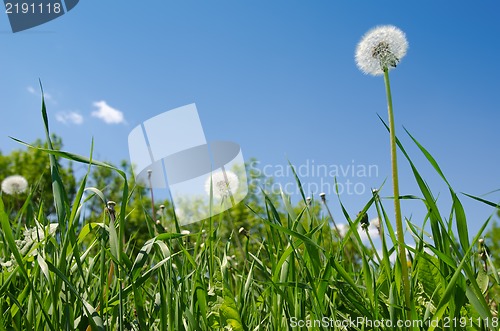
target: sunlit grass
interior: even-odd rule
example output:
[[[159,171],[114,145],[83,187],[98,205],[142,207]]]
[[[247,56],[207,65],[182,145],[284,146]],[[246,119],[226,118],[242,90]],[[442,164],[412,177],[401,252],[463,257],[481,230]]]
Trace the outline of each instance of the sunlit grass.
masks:
[[[169,233],[151,226],[149,239],[136,255],[123,233],[128,223],[127,206],[132,190],[123,171],[92,159],[49,148],[45,149],[51,166],[56,213],[52,227],[42,203],[33,214],[25,212],[32,196],[27,195],[24,205],[15,210],[7,210],[0,198],[0,218],[2,229],[0,240],[1,273],[0,278],[0,330],[304,330],[341,330],[344,324],[350,330],[390,330],[407,328],[397,326],[398,321],[415,321],[411,330],[498,330],[497,298],[490,295],[490,289],[499,283],[497,271],[478,243],[490,219],[485,220],[479,232],[469,235],[465,214],[458,194],[451,188],[436,161],[417,140],[411,137],[426,158],[449,187],[452,206],[438,206],[436,198],[399,141],[399,147],[410,166],[420,191],[400,199],[418,199],[429,211],[420,226],[406,221],[407,228],[415,242],[405,247],[409,254],[410,309],[406,309],[402,267],[397,253],[398,239],[384,205],[392,200],[384,201],[380,194],[385,189],[375,190],[359,214],[348,211],[338,199],[349,231],[342,234],[334,227],[331,219],[319,216],[320,201],[302,201],[294,207],[284,193],[280,202],[263,191],[257,196],[263,208],[245,207],[255,221],[255,228],[229,231],[221,231],[233,214],[227,212],[203,221],[183,235],[177,223]],[[92,166],[112,168],[124,179],[121,197],[114,205],[99,188],[87,186]],[[75,200],[68,201],[55,157],[88,164],[88,173],[81,179]],[[365,244],[357,229],[368,213],[380,219],[381,248],[377,253],[373,244]],[[101,201],[104,211],[99,221],[87,222],[82,215],[88,203],[94,199]],[[25,224],[38,224],[43,236],[38,235],[26,249]],[[49,143],[50,139],[46,109],[42,104],[42,113]],[[142,212],[144,222],[152,222],[149,205]],[[379,323],[376,327],[357,323],[361,321]],[[233,244],[236,235],[241,246]],[[476,198],[497,208],[496,204]],[[176,223],[174,218],[163,222]],[[425,232],[428,224],[431,234]]]

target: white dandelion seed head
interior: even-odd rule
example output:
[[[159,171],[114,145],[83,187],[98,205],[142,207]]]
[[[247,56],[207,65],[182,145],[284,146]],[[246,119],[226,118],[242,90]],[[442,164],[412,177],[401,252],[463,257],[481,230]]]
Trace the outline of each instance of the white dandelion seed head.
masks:
[[[209,196],[210,194],[211,185],[213,188],[213,197],[220,199],[226,198],[235,193],[239,185],[239,181],[237,175],[231,171],[225,170],[227,171],[217,171],[212,173],[207,179],[205,183],[205,191]]]
[[[25,192],[28,186],[28,182],[27,181],[23,176],[17,175],[12,175],[14,176],[9,176],[4,179],[1,184],[1,189],[5,194],[12,195],[20,194]]]
[[[386,25],[373,28],[364,35],[358,44],[356,49],[355,58],[356,63],[359,69],[366,74],[375,75],[373,76],[383,75],[385,68],[389,70],[397,66],[397,65],[406,54],[408,47],[408,43],[404,32],[392,25]]]

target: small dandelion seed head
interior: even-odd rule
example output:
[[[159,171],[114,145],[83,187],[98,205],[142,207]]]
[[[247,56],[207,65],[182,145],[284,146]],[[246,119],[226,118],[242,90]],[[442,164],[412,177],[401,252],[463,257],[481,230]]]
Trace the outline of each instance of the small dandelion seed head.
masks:
[[[160,209],[163,210],[165,209],[165,205],[161,204],[163,205],[160,205]]]
[[[326,193],[322,192],[321,194],[320,192],[320,197],[323,202],[327,201],[326,200]]]
[[[213,188],[213,196],[218,199],[226,198],[235,193],[239,185],[239,181],[237,175],[231,171],[217,171],[212,173],[207,179],[205,183],[205,190],[208,195],[210,195],[211,187]]]
[[[156,223],[156,225],[161,225],[161,224],[160,220],[157,220]]]
[[[1,189],[5,194],[12,195],[22,194],[23,193],[27,190],[28,184],[27,180],[22,176],[18,175],[12,175],[14,176],[9,176],[4,179],[1,184]]]
[[[358,44],[356,49],[355,58],[356,63],[359,69],[366,74],[377,76],[383,74],[385,69],[389,70],[396,67],[397,65],[406,54],[408,47],[408,43],[404,32],[392,25],[385,25],[376,27],[366,33]]]
[[[307,197],[306,200],[307,205],[310,205],[311,203],[311,199],[312,201],[311,197]]]

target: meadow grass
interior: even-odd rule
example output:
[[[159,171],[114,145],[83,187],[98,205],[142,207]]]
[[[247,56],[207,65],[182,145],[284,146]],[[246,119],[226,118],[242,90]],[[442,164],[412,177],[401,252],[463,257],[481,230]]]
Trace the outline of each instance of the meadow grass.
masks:
[[[410,307],[405,304],[402,267],[397,252],[399,243],[379,190],[374,190],[373,195],[355,218],[338,200],[349,229],[344,235],[334,229],[330,217],[320,217],[314,208],[320,202],[307,200],[302,192],[302,202],[294,207],[285,193],[278,205],[265,191],[259,194],[264,209],[259,211],[246,206],[258,221],[257,230],[232,231],[228,238],[220,235],[223,219],[232,216],[229,212],[201,221],[197,232],[183,234],[175,218],[168,220],[176,225],[171,232],[150,231],[150,238],[136,255],[124,235],[128,219],[127,204],[134,188],[129,188],[126,173],[112,166],[89,158],[51,148],[46,104],[42,101],[42,112],[49,148],[34,147],[46,152],[50,163],[56,214],[52,224],[41,203],[34,213],[27,213],[31,194],[18,210],[7,210],[0,198],[0,255],[3,261],[0,278],[0,330],[313,330],[498,330],[498,299],[489,295],[499,283],[497,270],[479,243],[490,216],[475,235],[469,235],[465,213],[458,194],[451,187],[436,161],[416,139],[410,137],[449,188],[452,204],[444,211],[401,143],[396,141],[409,166],[421,192],[399,198],[418,200],[426,207],[427,214],[420,227],[406,219],[406,227],[414,239],[415,246],[405,245],[409,259]],[[111,168],[123,177],[123,189],[120,201],[110,202],[99,188],[87,186],[92,166]],[[74,201],[68,201],[55,158],[64,158],[89,165],[81,181]],[[378,216],[381,245],[379,252],[373,244],[365,245],[357,229],[366,219],[368,213]],[[91,199],[100,199],[104,210],[99,221],[86,222],[82,214]],[[152,222],[149,207],[144,206],[144,222]],[[492,206],[492,214],[498,205],[480,198],[471,197]],[[233,236],[239,236],[240,247],[233,244]],[[432,233],[425,232],[428,224]],[[29,234],[25,227],[31,223]]]

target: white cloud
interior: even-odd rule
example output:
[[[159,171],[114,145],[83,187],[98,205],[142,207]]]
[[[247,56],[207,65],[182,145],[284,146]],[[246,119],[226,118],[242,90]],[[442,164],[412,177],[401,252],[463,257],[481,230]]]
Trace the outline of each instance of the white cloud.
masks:
[[[368,228],[368,232],[372,240],[375,241],[379,239],[379,234],[377,229],[373,226],[369,226]],[[361,241],[365,243],[369,243],[369,239],[367,234],[365,230],[359,225],[358,226],[358,231]],[[348,224],[341,224],[337,225],[339,231],[342,237],[343,237],[348,234],[347,233],[350,227]]]
[[[73,112],[60,112],[56,114],[56,120],[62,123],[66,124],[70,123],[71,124],[81,125],[84,121],[84,119],[82,115],[76,112],[71,111]]]
[[[106,101],[98,101],[93,103],[93,106],[97,108],[97,110],[92,112],[91,115],[98,118],[102,120],[108,124],[116,124],[125,123],[125,119],[123,113],[117,109],[113,108],[106,103]]]
[[[41,93],[33,87],[32,86],[28,86],[27,89],[28,92],[33,95],[41,97]],[[55,102],[51,94],[44,92],[44,96],[45,100],[50,101],[52,101],[54,104]]]

